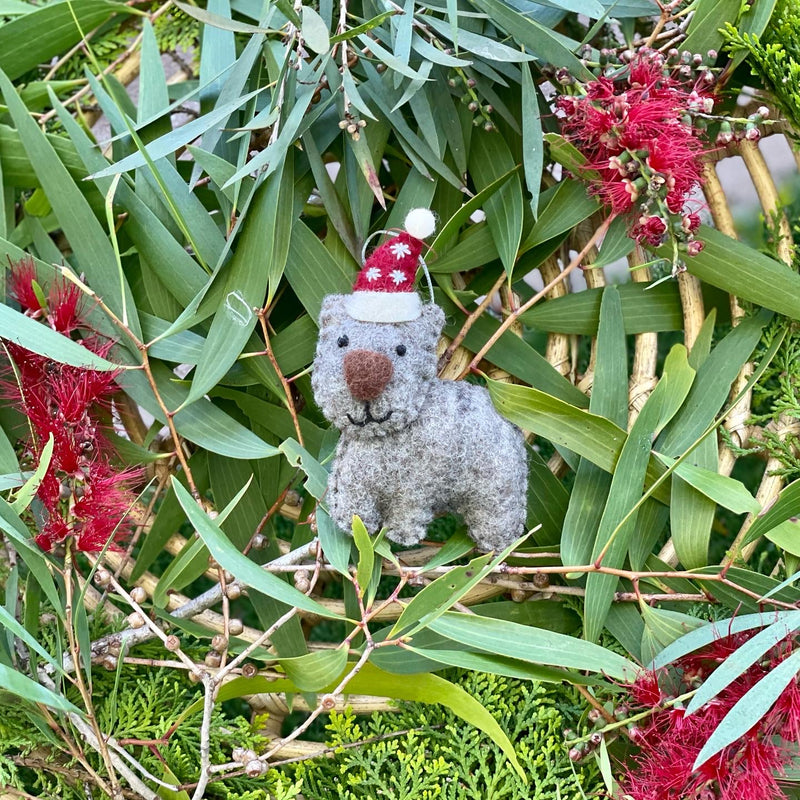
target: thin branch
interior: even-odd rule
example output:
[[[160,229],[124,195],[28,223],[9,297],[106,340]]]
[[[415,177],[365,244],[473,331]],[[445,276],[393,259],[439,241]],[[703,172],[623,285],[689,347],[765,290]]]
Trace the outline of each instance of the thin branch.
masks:
[[[508,278],[504,270],[499,278],[487,293],[483,300],[475,310],[469,315],[456,335],[441,357],[438,364],[437,372],[441,375],[443,371],[452,358],[454,353],[461,344],[477,319],[481,316],[491,303],[493,297],[507,279]]]
[[[289,382],[283,374],[279,366],[271,345],[267,321],[268,309],[265,307],[258,310],[257,314],[262,330],[265,348],[264,352],[272,365],[280,382],[285,394],[287,408],[291,416],[299,445],[304,446],[303,438],[295,405],[292,393],[292,388]]]
[[[529,300],[521,306],[510,313],[493,334],[476,354],[459,378],[464,378],[468,373],[476,371],[479,363],[504,333],[515,323],[518,318],[546,296],[551,289],[565,279],[573,271],[578,267],[586,255],[604,236],[615,216],[613,213],[602,223],[581,249],[560,274]]]

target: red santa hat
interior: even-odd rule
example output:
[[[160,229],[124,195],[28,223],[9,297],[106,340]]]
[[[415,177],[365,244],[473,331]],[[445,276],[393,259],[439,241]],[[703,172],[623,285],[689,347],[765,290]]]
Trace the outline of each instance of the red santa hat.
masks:
[[[360,321],[389,323],[412,321],[422,314],[422,301],[415,287],[415,279],[425,239],[435,231],[435,217],[429,209],[420,208],[409,211],[404,222],[404,231],[375,249],[366,260],[356,280],[353,293],[345,298],[345,308],[349,316]]]

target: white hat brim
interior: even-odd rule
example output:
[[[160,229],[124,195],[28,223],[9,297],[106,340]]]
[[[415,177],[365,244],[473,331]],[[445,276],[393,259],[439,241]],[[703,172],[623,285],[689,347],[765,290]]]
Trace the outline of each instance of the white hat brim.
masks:
[[[406,322],[418,319],[422,313],[422,302],[417,292],[390,292],[356,291],[344,299],[345,310],[350,317],[359,321],[385,323]]]

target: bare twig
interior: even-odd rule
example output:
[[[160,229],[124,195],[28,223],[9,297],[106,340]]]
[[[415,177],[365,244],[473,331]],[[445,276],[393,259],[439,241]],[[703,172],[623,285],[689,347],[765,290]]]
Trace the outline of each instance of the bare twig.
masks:
[[[302,446],[304,445],[303,438],[297,413],[292,393],[292,388],[289,382],[283,374],[279,366],[271,345],[269,332],[267,322],[268,309],[265,307],[258,310],[257,314],[262,330],[265,348],[264,353],[268,358],[280,382],[285,394],[287,408],[291,416],[297,437],[298,443]]]
[[[469,315],[456,335],[439,360],[437,372],[441,375],[443,371],[452,358],[454,353],[461,344],[475,322],[484,312],[487,309],[496,293],[507,279],[507,274],[503,272],[476,309]]]
[[[559,275],[523,305],[511,312],[494,333],[476,354],[467,368],[460,377],[464,377],[477,369],[479,363],[499,339],[516,321],[522,315],[548,294],[552,288],[565,279],[573,270],[579,266],[588,252],[602,239],[615,216],[612,214],[602,223],[582,248]]]

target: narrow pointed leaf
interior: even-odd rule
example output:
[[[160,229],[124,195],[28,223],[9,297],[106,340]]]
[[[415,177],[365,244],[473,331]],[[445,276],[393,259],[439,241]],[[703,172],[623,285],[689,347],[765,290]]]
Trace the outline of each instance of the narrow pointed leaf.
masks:
[[[627,659],[594,643],[551,631],[501,620],[451,612],[447,612],[432,623],[430,628],[444,637],[500,655],[540,664],[603,673],[616,680],[631,681],[637,676],[639,668]]]
[[[779,493],[775,502],[765,507],[755,520],[748,531],[746,536],[742,543],[742,546],[754,541],[767,532],[789,519],[800,516],[800,479],[789,484]]]
[[[201,509],[188,491],[173,476],[172,487],[189,521],[205,543],[214,559],[225,569],[231,572],[236,579],[264,594],[292,606],[329,618],[340,618],[340,616],[314,601],[285,581],[263,569],[245,556],[231,543],[216,523]]]
[[[748,640],[711,672],[698,689],[686,709],[687,716],[698,710],[714,698],[755,663],[769,650],[779,642],[795,632],[800,626],[800,611],[790,613],[790,614],[761,631]]]
[[[82,712],[65,697],[50,690],[23,674],[3,664],[0,664],[0,686],[3,690],[12,694],[24,701],[39,703],[65,713],[73,713],[83,716]]]
[[[0,305],[0,338],[13,342],[26,349],[61,363],[83,368],[104,371],[119,370],[120,365],[109,362],[67,337],[53,330],[48,326],[20,313],[9,306]]]
[[[341,675],[347,663],[348,652],[346,647],[339,647],[335,649],[318,651],[292,658],[279,659],[279,663],[290,680],[302,691],[315,692],[324,688]]]
[[[696,770],[726,747],[736,741],[752,728],[755,720],[760,720],[774,704],[788,684],[795,679],[800,666],[800,651],[796,651],[775,667],[743,696],[729,711],[711,735],[698,755],[692,769]]]
[[[707,469],[695,466],[683,461],[674,472],[699,491],[720,505],[736,513],[759,513],[760,505],[740,481]],[[668,468],[674,464],[675,459],[656,452],[655,454]]]
[[[737,616],[731,619],[725,619],[708,623],[678,639],[660,652],[649,666],[649,669],[657,670],[677,661],[684,656],[697,650],[721,638],[734,634],[767,626],[780,621],[790,621],[798,611],[765,612]]]
[[[233,258],[226,268],[227,276],[222,302],[213,320],[185,406],[202,397],[219,382],[239,356],[257,323],[256,310],[270,303],[277,289],[287,258],[293,218],[293,160],[289,156],[284,167],[274,173],[257,189],[242,229]]]
[[[622,428],[627,425],[628,395],[628,379],[627,354],[620,296],[615,287],[605,287],[600,308],[596,355],[597,363],[589,406],[590,411],[611,421]],[[584,457],[578,466],[561,535],[561,554],[564,565],[582,565],[589,561],[606,499],[611,485],[611,475]]]
[[[22,142],[61,227],[70,244],[89,285],[120,320],[126,317],[129,326],[138,336],[141,332],[131,291],[125,279],[108,266],[115,263],[115,255],[107,234],[95,216],[89,204],[44,134],[28,112],[5,73],[0,70],[0,87],[11,115],[20,134]]]

